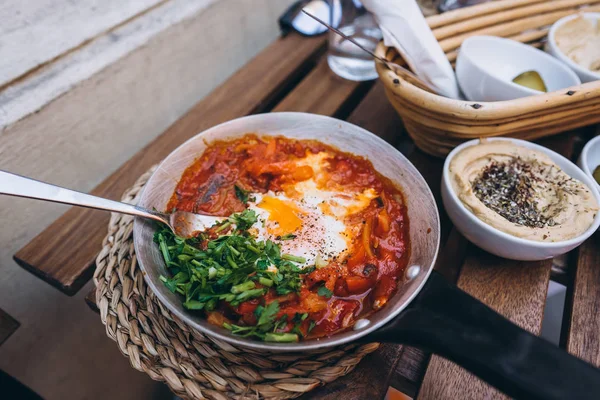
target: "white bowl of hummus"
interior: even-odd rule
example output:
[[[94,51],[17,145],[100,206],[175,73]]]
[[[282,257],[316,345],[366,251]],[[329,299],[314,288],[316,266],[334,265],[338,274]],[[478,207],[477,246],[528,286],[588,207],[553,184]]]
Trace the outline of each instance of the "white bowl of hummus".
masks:
[[[548,34],[548,41],[546,47],[546,51],[570,67],[579,77],[583,83],[600,80],[600,13],[579,13],[562,18],[554,23]]]
[[[593,234],[600,225],[600,194],[591,178],[565,157],[542,146],[522,140],[506,138],[495,138],[484,140],[473,140],[456,147],[448,156],[444,165],[442,184],[442,199],[449,217],[460,232],[475,245],[495,255],[509,259],[530,261],[552,258],[572,250]]]

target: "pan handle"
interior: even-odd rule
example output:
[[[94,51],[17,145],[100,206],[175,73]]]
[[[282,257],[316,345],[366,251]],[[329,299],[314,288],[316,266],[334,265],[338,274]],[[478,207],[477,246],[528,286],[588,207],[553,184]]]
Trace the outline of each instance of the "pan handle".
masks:
[[[513,398],[534,399],[600,399],[600,370],[542,339],[520,328],[484,304],[448,282],[438,273],[434,271],[419,294],[407,309],[384,327],[366,336],[364,340],[405,344],[427,349],[456,363]]]

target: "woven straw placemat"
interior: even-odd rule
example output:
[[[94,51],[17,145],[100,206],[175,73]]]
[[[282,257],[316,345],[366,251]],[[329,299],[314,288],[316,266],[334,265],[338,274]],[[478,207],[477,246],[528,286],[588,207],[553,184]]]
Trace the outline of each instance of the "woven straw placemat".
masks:
[[[200,399],[287,399],[297,397],[321,385],[328,383],[352,371],[361,359],[378,348],[378,343],[362,345],[353,344],[331,349],[304,353],[270,353],[235,347],[227,343],[208,337],[188,326],[159,302],[145,282],[136,260],[132,238],[133,217],[119,214],[112,214],[102,249],[97,258],[94,282],[97,288],[96,299],[100,314],[108,336],[116,342],[122,354],[128,358],[133,368],[146,373],[154,380],[165,382],[175,394],[183,398]],[[127,203],[136,204],[142,188],[154,171],[154,167],[138,179],[134,186],[127,190],[121,199]]]

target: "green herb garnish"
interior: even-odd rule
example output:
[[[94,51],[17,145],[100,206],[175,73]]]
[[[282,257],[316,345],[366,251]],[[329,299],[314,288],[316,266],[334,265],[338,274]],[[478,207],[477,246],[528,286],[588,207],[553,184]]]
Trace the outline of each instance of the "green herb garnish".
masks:
[[[248,194],[249,192],[244,190],[237,185],[235,185],[234,188],[236,196],[241,202],[246,203],[248,202]]]
[[[299,340],[298,334],[294,333],[281,333],[275,331],[285,327],[287,320],[287,315],[282,316],[279,321],[276,321],[276,315],[279,311],[279,304],[276,300],[264,307],[260,306],[255,310],[255,314],[258,319],[256,326],[241,326],[233,324],[226,324],[223,326],[234,334],[241,336],[248,337],[253,336],[265,341],[282,342],[294,342]]]
[[[315,266],[302,269],[295,264],[306,262],[304,258],[286,254],[281,255],[280,247],[272,241],[257,241],[246,231],[258,220],[253,210],[246,210],[241,213],[233,215],[223,223],[212,228],[212,233],[227,232],[215,239],[209,239],[207,233],[195,238],[188,239],[176,236],[166,227],[160,227],[154,236],[154,240],[158,245],[171,275],[170,277],[163,276],[159,277],[172,292],[181,294],[185,298],[183,305],[186,309],[211,311],[217,308],[219,302],[226,302],[235,307],[243,302],[263,296],[272,288],[279,296],[299,291],[302,283],[302,276],[313,271]],[[282,342],[298,340],[299,326],[295,326],[294,333],[282,333],[274,331],[285,326],[284,321],[275,321],[275,316],[280,309],[276,301],[256,309],[257,326],[242,326],[227,324],[233,333],[246,336],[254,336],[264,340]]]
[[[326,287],[324,286],[322,286],[318,289],[317,294],[320,296],[322,296],[327,298],[331,298],[333,294],[333,292]]]
[[[289,234],[278,236],[275,238],[278,240],[283,240],[283,241],[287,240],[291,240],[296,238],[298,236],[294,234]]]

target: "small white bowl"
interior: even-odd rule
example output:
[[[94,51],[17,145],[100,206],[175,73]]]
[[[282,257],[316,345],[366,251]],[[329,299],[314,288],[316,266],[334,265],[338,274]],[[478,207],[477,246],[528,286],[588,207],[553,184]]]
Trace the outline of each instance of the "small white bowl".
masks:
[[[460,47],[456,64],[456,75],[460,88],[469,101],[496,101],[509,100],[544,93],[511,82],[515,77],[524,72],[533,70],[539,73],[545,83],[547,90],[551,92],[580,84],[581,82],[577,75],[565,65],[545,52],[513,40],[490,36],[474,36],[465,40]]]
[[[452,187],[449,166],[453,157],[464,148],[478,144],[480,140],[476,139],[467,142],[455,148],[447,157],[444,166],[442,182],[442,198],[445,209],[456,228],[470,241],[479,247],[493,254],[508,259],[528,261],[540,260],[552,258],[570,251],[578,246],[595,232],[600,225],[600,212],[596,214],[594,221],[590,228],[581,235],[572,239],[556,242],[542,242],[519,238],[492,227],[478,218],[466,208],[457,195]],[[487,139],[491,141],[499,140],[510,141],[517,145],[533,149],[545,153],[568,175],[588,185],[600,205],[600,194],[591,178],[565,157],[542,146],[521,140],[508,138]]]
[[[560,50],[556,44],[555,37],[556,30],[567,22],[576,18],[582,16],[586,19],[596,21],[596,24],[600,24],[600,13],[578,13],[560,19],[553,24],[548,34],[548,41],[545,48],[547,52],[571,68],[578,76],[583,83],[600,80],[600,73],[597,73],[580,66],[569,58]]]
[[[588,142],[584,147],[578,160],[578,164],[581,168],[592,180],[596,184],[596,188],[600,191],[600,184],[597,183],[593,177],[593,172],[600,164],[600,136],[597,136]]]

